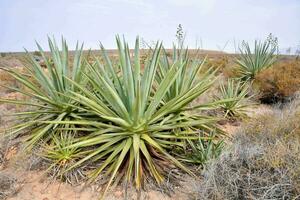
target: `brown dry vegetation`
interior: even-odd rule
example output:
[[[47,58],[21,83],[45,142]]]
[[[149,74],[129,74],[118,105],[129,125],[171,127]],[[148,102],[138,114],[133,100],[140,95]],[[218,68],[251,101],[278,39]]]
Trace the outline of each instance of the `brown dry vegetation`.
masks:
[[[295,59],[283,62],[282,61],[276,64],[272,67],[265,70],[260,73],[255,77],[254,86],[258,89],[261,94],[261,99],[263,102],[270,103],[274,102],[283,101],[289,98],[289,97],[293,97],[300,87],[300,60]]]
[[[200,199],[213,199],[217,200],[226,199],[300,199],[300,106],[299,100],[294,102],[283,110],[275,109],[270,113],[253,118],[249,123],[245,125],[236,133],[231,145],[220,157],[209,165],[204,173],[204,179],[199,188],[199,193]]]

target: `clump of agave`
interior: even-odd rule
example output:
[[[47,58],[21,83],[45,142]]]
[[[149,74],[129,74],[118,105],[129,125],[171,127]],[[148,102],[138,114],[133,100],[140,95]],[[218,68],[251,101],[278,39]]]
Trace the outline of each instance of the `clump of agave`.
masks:
[[[84,78],[81,73],[82,73],[84,66],[82,56],[82,50],[83,46],[79,47],[77,44],[73,60],[69,62],[69,53],[66,41],[62,38],[62,48],[60,52],[55,40],[48,39],[49,46],[51,54],[51,59],[45,55],[45,53],[38,43],[37,46],[46,66],[46,70],[42,68],[39,62],[36,61],[34,56],[27,52],[27,59],[31,66],[26,66],[26,73],[21,73],[13,69],[0,68],[6,71],[17,80],[23,86],[23,90],[13,86],[3,86],[9,88],[13,91],[18,92],[25,96],[29,97],[32,101],[1,99],[0,102],[9,103],[32,107],[27,111],[13,114],[25,119],[20,123],[11,128],[11,135],[19,134],[21,131],[28,130],[27,139],[27,146],[31,148],[39,141],[42,140],[46,142],[51,139],[51,134],[55,132],[60,128],[66,127],[69,128],[74,127],[74,125],[63,125],[55,123],[45,123],[42,121],[67,121],[80,119],[81,112],[73,105],[77,104],[69,95],[77,90],[73,84],[68,81],[68,78],[80,84],[82,83]]]
[[[29,102],[2,99],[1,102],[26,105],[31,107],[28,111],[15,114],[22,116],[22,123],[12,127],[11,134],[16,136],[21,133],[26,134],[29,148],[41,141],[47,144],[43,156],[52,162],[56,169],[63,170],[58,173],[59,176],[87,164],[93,165],[94,170],[88,175],[92,181],[100,177],[107,177],[107,186],[103,194],[105,194],[111,184],[121,180],[131,184],[133,181],[138,191],[145,182],[147,177],[152,177],[158,184],[162,183],[171,166],[175,166],[192,175],[191,171],[180,162],[172,152],[173,148],[184,148],[187,140],[198,139],[200,132],[205,134],[215,130],[216,118],[188,112],[194,109],[210,109],[222,101],[190,107],[190,103],[207,91],[213,83],[215,79],[214,73],[210,71],[202,75],[200,81],[197,75],[204,61],[191,61],[186,51],[174,49],[174,57],[170,63],[163,49],[161,43],[157,43],[142,69],[140,60],[139,39],[136,40],[134,56],[131,56],[128,44],[117,37],[119,59],[116,65],[111,59],[102,45],[102,59],[95,57],[95,62],[85,62],[82,53],[82,48],[76,48],[75,55],[72,63],[69,62],[67,45],[63,39],[61,51],[54,42],[49,39],[52,63],[38,44],[39,48],[48,70],[43,70],[39,63],[28,53],[31,65],[27,67],[29,74],[21,74],[12,70],[7,71],[28,89],[24,91],[17,88],[11,88],[33,99]],[[72,138],[72,142],[66,142],[67,138]],[[29,76],[33,78],[33,83],[28,78]]]
[[[273,65],[276,60],[276,56],[274,55],[278,47],[274,45],[267,40],[263,42],[257,41],[255,41],[254,46],[254,50],[252,51],[248,42],[243,41],[242,46],[239,48],[240,54],[236,61],[238,65],[238,70],[241,76],[242,81],[243,80],[250,80],[254,79],[257,74],[264,69],[268,68],[269,67]]]

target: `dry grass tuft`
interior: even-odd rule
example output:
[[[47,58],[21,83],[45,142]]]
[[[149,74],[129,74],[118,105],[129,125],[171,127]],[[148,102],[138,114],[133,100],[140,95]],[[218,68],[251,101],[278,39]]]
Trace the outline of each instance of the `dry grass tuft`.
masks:
[[[296,100],[293,104],[283,110],[276,110],[270,115],[264,115],[253,120],[246,126],[239,131],[234,139],[231,147],[221,155],[220,159],[213,161],[204,173],[204,180],[200,187],[199,191],[200,199],[300,199],[300,104]]]

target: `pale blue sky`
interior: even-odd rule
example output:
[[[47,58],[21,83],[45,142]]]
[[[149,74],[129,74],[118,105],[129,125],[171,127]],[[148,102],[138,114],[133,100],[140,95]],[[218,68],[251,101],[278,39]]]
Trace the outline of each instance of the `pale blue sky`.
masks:
[[[250,41],[256,39],[263,39],[271,32],[279,38],[279,44],[281,48],[294,47],[300,44],[300,0],[0,0],[0,51],[22,51],[24,47],[30,50],[35,50],[35,40],[46,46],[47,35],[54,35],[57,39],[63,34],[72,48],[76,40],[85,41],[85,48],[97,48],[100,40],[106,48],[115,48],[114,38],[115,34],[124,34],[131,43],[138,34],[148,42],[159,39],[164,41],[165,46],[170,47],[175,38],[176,27],[180,22],[187,33],[187,42],[191,47],[195,47],[196,41],[202,40],[202,46],[206,49],[215,49],[222,48],[228,40],[229,42],[225,50],[234,50],[233,39],[237,43],[244,39]]]

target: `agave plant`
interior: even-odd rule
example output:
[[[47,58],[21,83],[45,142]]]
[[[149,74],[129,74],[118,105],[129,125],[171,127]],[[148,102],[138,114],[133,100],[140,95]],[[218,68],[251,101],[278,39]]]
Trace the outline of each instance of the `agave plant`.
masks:
[[[119,57],[119,64],[115,67],[102,46],[102,56],[106,63],[102,63],[96,58],[95,64],[87,64],[88,73],[83,73],[91,87],[88,89],[75,81],[67,79],[77,88],[78,92],[70,91],[68,97],[79,103],[73,107],[95,115],[85,117],[81,120],[59,121],[44,121],[44,123],[54,124],[85,125],[85,135],[76,137],[76,142],[67,148],[90,149],[86,151],[82,158],[67,170],[76,168],[86,162],[99,163],[97,168],[91,173],[91,180],[95,180],[100,175],[109,178],[104,193],[105,194],[111,184],[124,178],[126,183],[134,181],[136,188],[140,189],[145,180],[146,175],[153,177],[158,184],[162,183],[170,167],[174,165],[192,175],[191,171],[180,162],[169,151],[175,147],[183,147],[186,139],[198,139],[198,127],[202,125],[207,128],[208,124],[215,119],[183,114],[190,109],[189,104],[207,90],[211,84],[211,74],[207,74],[203,79],[208,81],[193,82],[186,88],[171,98],[165,98],[168,92],[182,72],[182,63],[176,63],[166,70],[160,80],[156,81],[157,71],[162,45],[158,42],[146,64],[144,70],[141,69],[138,38],[135,45],[134,58],[130,56],[128,44],[117,37],[117,41]],[[76,131],[77,127],[68,129]]]
[[[185,154],[184,156],[185,156],[182,160],[189,163],[197,164],[203,167],[208,162],[212,159],[219,157],[224,147],[224,141],[217,138],[215,136],[212,131],[209,138],[204,138],[199,136],[198,140],[189,141],[189,148]]]
[[[167,102],[192,89],[195,85],[196,82],[202,90],[201,94],[203,94],[212,86],[216,79],[215,75],[217,70],[209,69],[203,71],[203,67],[206,61],[206,56],[204,59],[200,59],[200,54],[196,53],[193,57],[189,56],[189,52],[188,48],[184,49],[183,44],[178,49],[174,44],[171,59],[165,49],[162,49],[162,55],[158,67],[156,79],[157,84],[160,84],[162,80],[166,77],[167,72],[174,66],[178,68],[179,74],[171,85],[163,99],[163,102]],[[223,132],[215,126],[215,123],[218,119],[214,117],[210,117],[205,115],[201,115],[201,109],[206,110],[210,109],[214,109],[220,105],[220,104],[231,100],[225,99],[219,99],[219,100],[191,107],[189,110],[197,110],[197,114],[194,112],[192,115],[188,112],[183,112],[179,114],[188,117],[203,119],[207,119],[207,123],[202,123],[197,126],[197,128],[203,131],[207,134],[210,132],[215,131],[219,133]]]
[[[182,47],[178,49],[174,45],[171,60],[168,57],[168,55],[165,49],[163,49],[162,55],[160,60],[156,78],[156,80],[159,84],[164,79],[167,73],[174,65],[179,70],[179,74],[176,78],[174,82],[170,87],[163,99],[166,102],[191,89],[194,85],[197,80],[203,84],[203,89],[206,90],[213,84],[214,80],[213,75],[214,73],[208,70],[206,75],[204,75],[202,81],[198,76],[200,71],[202,67],[205,62],[206,58],[201,60],[196,55],[193,60],[188,54],[188,49],[185,49]]]
[[[252,53],[249,43],[243,41],[242,46],[239,50],[240,50],[240,54],[236,62],[239,66],[238,70],[241,75],[242,80],[250,80],[254,79],[256,74],[265,69],[271,66],[276,60],[276,56],[273,55],[276,51],[277,47],[271,44],[270,42],[266,41],[265,42],[255,41],[254,46],[254,50]]]
[[[74,133],[70,132],[60,131],[60,133],[52,135],[50,143],[43,143],[42,153],[37,154],[49,163],[48,171],[52,174],[53,178],[58,178],[67,182],[71,184],[75,182],[79,182],[80,179],[85,177],[80,169],[75,169],[66,173],[66,171],[69,167],[73,165],[75,161],[81,158],[81,153],[79,149],[75,148],[68,148],[73,144],[74,140]]]
[[[158,184],[162,183],[170,168],[176,166],[192,175],[191,171],[180,162],[172,152],[173,147],[184,148],[187,140],[198,139],[199,132],[208,132],[215,129],[215,118],[203,116],[189,112],[190,110],[215,108],[216,102],[192,106],[189,104],[208,90],[215,80],[214,73],[208,72],[203,75],[199,81],[196,76],[201,67],[203,61],[193,63],[190,67],[190,60],[186,51],[175,57],[173,63],[168,64],[164,53],[161,61],[162,43],[157,43],[144,67],[141,67],[139,45],[139,39],[137,38],[134,51],[134,57],[130,55],[128,44],[117,37],[117,41],[119,57],[117,64],[111,60],[103,46],[101,45],[103,59],[94,58],[95,62],[82,62],[82,46],[76,49],[72,66],[68,61],[68,50],[65,40],[62,41],[62,50],[60,51],[54,41],[49,40],[52,64],[40,46],[38,47],[45,62],[47,70],[43,70],[39,63],[35,61],[34,57],[28,54],[31,64],[28,68],[29,74],[22,74],[11,70],[7,71],[28,89],[24,90],[16,88],[11,88],[35,100],[29,102],[1,99],[2,102],[25,105],[29,105],[31,109],[25,112],[16,113],[25,119],[22,123],[13,127],[12,134],[20,133],[27,130],[28,142],[31,147],[41,140],[45,143],[45,152],[44,157],[53,162],[52,167],[60,170],[57,175],[62,175],[87,164],[91,164],[95,169],[90,175],[92,181],[99,177],[108,177],[108,182],[103,194],[105,194],[113,182],[117,182],[123,179],[127,183],[134,182],[138,191],[146,180],[146,175],[154,178]],[[30,76],[34,81],[29,80]]]
[[[46,66],[44,70],[40,63],[36,61],[34,55],[26,51],[27,53],[27,59],[30,65],[26,67],[27,73],[22,73],[12,69],[7,69],[3,68],[23,86],[23,90],[12,86],[5,86],[13,91],[18,92],[25,96],[29,97],[32,101],[0,99],[0,102],[23,105],[29,107],[29,110],[23,112],[15,113],[15,115],[20,117],[23,121],[21,123],[12,127],[10,134],[15,135],[15,136],[27,130],[28,133],[27,142],[28,147],[31,147],[41,139],[45,142],[50,139],[52,133],[56,133],[58,128],[61,128],[66,125],[41,123],[44,121],[60,121],[80,118],[80,111],[76,108],[73,107],[74,101],[65,95],[71,91],[76,92],[76,87],[67,80],[67,78],[73,80],[79,84],[83,81],[82,70],[83,72],[82,51],[82,47],[76,46],[73,62],[69,63],[68,47],[65,40],[62,37],[62,49],[60,51],[54,39],[52,40],[48,38],[50,53],[50,57],[47,56],[39,44],[37,42],[37,46]]]
[[[220,105],[220,106],[223,110],[225,114],[225,116],[232,117],[245,117],[246,115],[246,108],[250,107],[252,104],[249,103],[249,99],[253,96],[249,95],[250,90],[249,85],[247,82],[243,82],[239,80],[229,79],[228,79],[226,84],[221,84],[219,90],[220,94],[215,98],[218,100],[229,99],[233,99],[230,101],[223,101]]]

